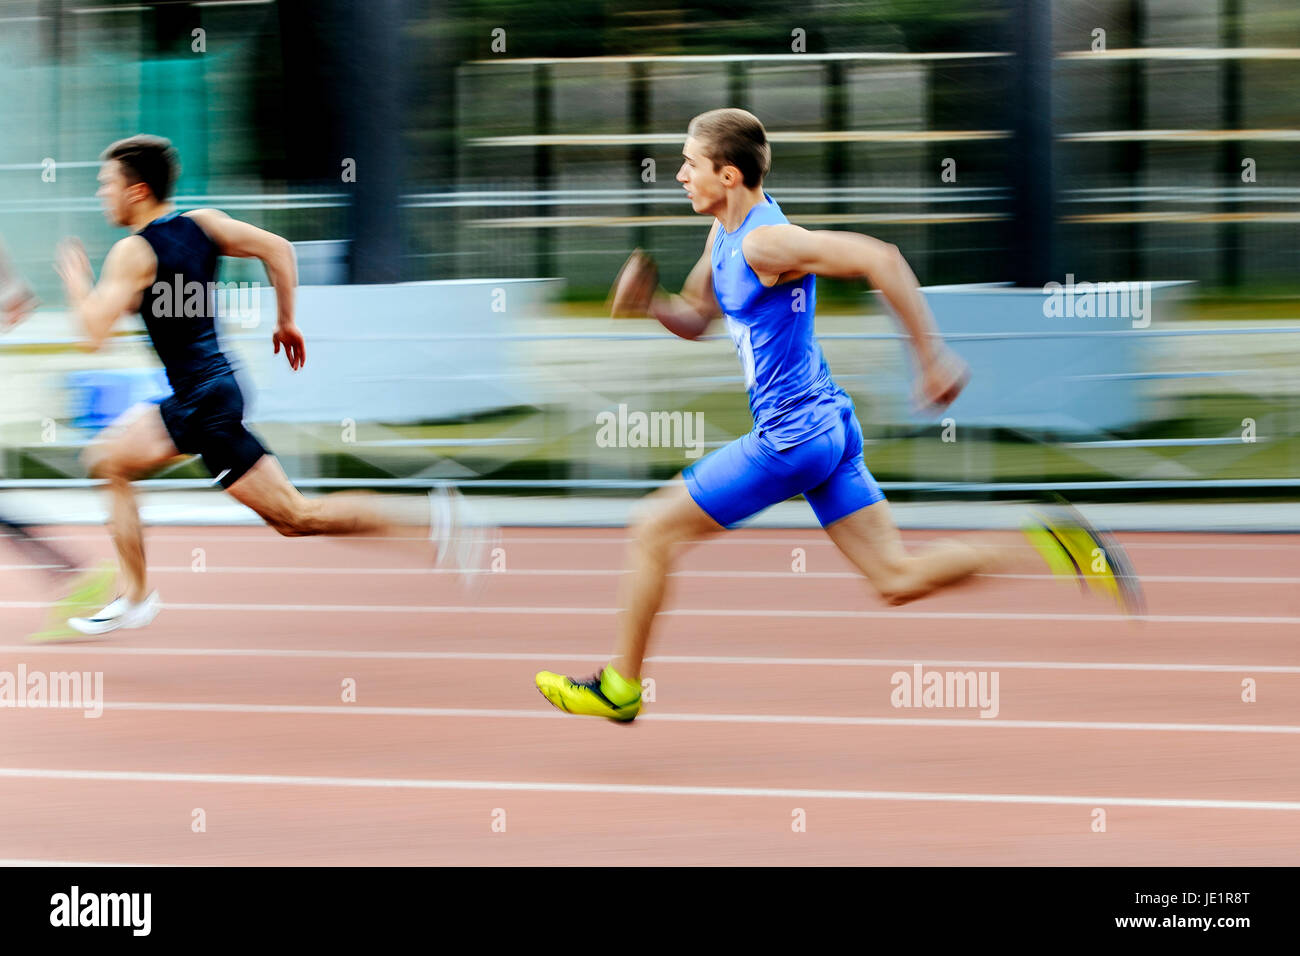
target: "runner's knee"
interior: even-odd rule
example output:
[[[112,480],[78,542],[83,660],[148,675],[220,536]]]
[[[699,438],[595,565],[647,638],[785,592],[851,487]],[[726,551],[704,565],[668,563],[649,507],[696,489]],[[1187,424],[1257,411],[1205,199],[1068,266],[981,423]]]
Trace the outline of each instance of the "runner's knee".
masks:
[[[267,524],[279,534],[285,537],[297,537],[310,536],[313,532],[309,530],[308,524],[296,516],[267,518]]]
[[[299,537],[308,535],[307,523],[299,509],[292,507],[278,507],[261,510],[261,516],[267,525],[283,537]]]
[[[101,442],[92,442],[80,453],[80,461],[87,474],[93,478],[100,478],[107,477],[104,473],[109,457],[105,444]]]
[[[280,535],[287,537],[313,536],[323,533],[323,526],[318,514],[319,508],[315,503],[307,499],[303,499],[294,505],[267,511],[262,516],[265,522]]]
[[[297,537],[306,536],[311,533],[306,528],[305,524],[294,516],[264,516],[265,522],[280,535],[286,537]]]
[[[632,537],[635,547],[657,560],[668,560],[679,538],[672,525],[663,514],[651,511],[637,518],[632,527]]]
[[[95,442],[84,450],[81,457],[82,462],[89,476],[96,479],[107,480],[130,480],[131,474],[124,458],[115,452],[111,445]]]
[[[912,558],[905,558],[893,563],[871,582],[882,599],[891,606],[901,606],[925,595],[930,590],[921,578],[919,565]]]

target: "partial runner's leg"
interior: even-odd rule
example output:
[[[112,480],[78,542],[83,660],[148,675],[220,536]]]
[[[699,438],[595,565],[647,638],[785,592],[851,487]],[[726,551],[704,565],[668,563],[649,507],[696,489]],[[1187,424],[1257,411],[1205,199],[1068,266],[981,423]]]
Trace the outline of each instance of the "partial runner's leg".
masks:
[[[135,495],[130,482],[155,471],[180,454],[165,427],[158,406],[153,404],[140,404],[127,411],[86,450],[82,458],[90,475],[107,481],[110,498],[110,530],[126,581],[126,597],[136,603],[147,595],[146,563],[142,531]]]
[[[428,508],[422,501],[418,507],[408,502],[405,510],[408,520],[402,521],[397,503],[380,504],[379,496],[372,493],[342,493],[314,499],[306,498],[293,486],[274,455],[266,454],[227,489],[231,496],[254,511],[271,527],[282,535],[292,537],[316,535],[387,535],[397,533],[400,526],[428,522]]]
[[[653,622],[664,600],[668,575],[684,543],[721,531],[723,527],[694,500],[686,484],[678,483],[656,492],[641,503],[641,516],[632,524],[627,573],[620,586],[620,615],[614,656],[607,667],[587,679],[577,679],[549,671],[538,672],[534,680],[539,691],[556,707],[568,713],[603,717],[625,723],[634,720],[641,710],[640,674]]]
[[[1004,546],[972,543],[951,539],[936,541],[918,554],[910,554],[905,550],[887,501],[882,499],[826,526],[825,530],[839,549],[867,578],[884,600],[893,605],[905,604],[975,574],[1006,571],[1023,564],[1027,569],[1041,564],[1031,551]]]
[[[668,575],[683,545],[724,529],[694,501],[684,484],[675,484],[656,492],[647,499],[644,513],[632,526],[627,565],[628,571],[621,584],[619,603],[621,608],[615,654],[610,665],[627,681],[639,684],[641,669],[653,621],[664,600]]]
[[[989,573],[1014,566],[1025,555],[1010,548],[952,540],[936,542],[915,556],[905,550],[890,508],[864,460],[862,431],[851,406],[841,412],[843,442],[841,459],[824,481],[804,493],[823,527],[842,553],[865,575],[881,596],[891,604],[900,605],[977,573]]]
[[[148,591],[146,565],[141,523],[131,481],[153,472],[179,455],[156,404],[141,404],[127,411],[86,450],[83,458],[90,475],[107,481],[110,498],[110,532],[119,556],[119,566],[126,580],[125,593],[100,610],[85,617],[69,617],[66,624],[82,635],[100,635],[122,628],[144,627],[156,617],[159,607],[158,595]],[[35,639],[60,639],[57,629],[42,635]]]
[[[735,525],[810,486],[822,482],[838,460],[842,442],[837,434],[826,433],[784,450],[753,431],[706,456],[683,472],[681,481],[648,497],[641,517],[633,523],[628,568],[620,593],[621,614],[614,657],[609,665],[592,678],[578,680],[550,671],[539,672],[534,680],[540,692],[555,706],[569,713],[599,716],[622,722],[634,720],[640,709],[640,676],[652,625],[665,597],[667,576],[683,545]]]
[[[428,533],[440,565],[449,564],[468,574],[484,571],[496,530],[475,515],[456,491],[436,490],[429,499],[409,496],[386,496],[368,492],[341,493],[307,499],[293,486],[275,457],[264,453],[226,489],[234,498],[251,509],[279,534],[290,537],[323,535],[346,536],[409,537],[412,527]]]

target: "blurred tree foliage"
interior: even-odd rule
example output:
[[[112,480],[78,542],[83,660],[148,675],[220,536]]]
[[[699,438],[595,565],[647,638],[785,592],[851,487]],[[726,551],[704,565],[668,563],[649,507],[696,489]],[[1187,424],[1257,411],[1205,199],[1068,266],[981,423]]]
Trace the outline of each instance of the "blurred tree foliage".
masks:
[[[1005,4],[966,0],[834,0],[794,5],[785,0],[750,0],[741,7],[727,0],[701,0],[687,4],[665,0],[565,0],[563,4],[543,5],[527,0],[450,0],[441,30],[451,29],[458,47],[470,58],[491,56],[492,29],[505,29],[508,57],[563,57],[609,55],[696,53],[700,54],[789,52],[795,28],[806,31],[806,52],[889,51],[937,51],[992,48],[1005,19]]]

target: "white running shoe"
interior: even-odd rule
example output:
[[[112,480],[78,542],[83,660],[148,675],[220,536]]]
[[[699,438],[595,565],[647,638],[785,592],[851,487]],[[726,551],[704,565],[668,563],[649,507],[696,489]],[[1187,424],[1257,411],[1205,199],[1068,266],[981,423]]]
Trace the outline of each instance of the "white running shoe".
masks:
[[[120,629],[131,629],[145,627],[155,619],[161,608],[158,592],[154,590],[140,602],[133,602],[125,597],[119,597],[93,616],[81,618],[70,618],[67,622],[68,626],[85,635],[100,635]]]
[[[430,491],[431,527],[430,538],[434,545],[438,568],[453,567],[461,572],[463,582],[469,584],[474,577],[489,570],[492,549],[500,539],[499,530],[468,504],[463,495],[454,488],[438,487]]]

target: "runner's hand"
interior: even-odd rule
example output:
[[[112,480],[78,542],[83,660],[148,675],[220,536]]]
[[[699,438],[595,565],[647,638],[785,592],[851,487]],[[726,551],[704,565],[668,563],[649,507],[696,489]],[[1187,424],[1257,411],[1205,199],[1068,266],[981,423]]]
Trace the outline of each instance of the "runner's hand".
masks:
[[[616,318],[627,317],[646,317],[654,294],[659,288],[658,269],[653,260],[641,250],[637,248],[624,264],[614,282],[609,303],[611,316]]]
[[[40,303],[27,287],[20,285],[11,295],[9,299],[0,304],[0,330],[6,331],[23,321],[35,308]]]
[[[274,353],[279,354],[282,344],[291,368],[296,371],[305,365],[305,339],[295,323],[283,323],[278,325],[273,337]]]
[[[918,406],[924,409],[943,410],[956,399],[969,381],[971,373],[967,363],[949,349],[943,347],[921,367],[916,397]]]
[[[60,241],[56,247],[55,270],[59,274],[70,297],[76,295],[84,298],[93,286],[93,273],[89,259],[84,246],[78,238],[72,237]]]

